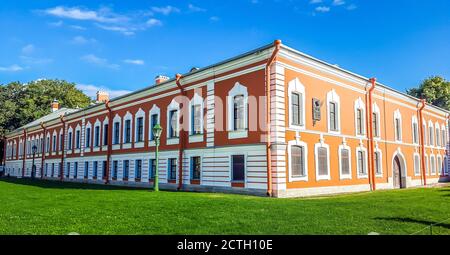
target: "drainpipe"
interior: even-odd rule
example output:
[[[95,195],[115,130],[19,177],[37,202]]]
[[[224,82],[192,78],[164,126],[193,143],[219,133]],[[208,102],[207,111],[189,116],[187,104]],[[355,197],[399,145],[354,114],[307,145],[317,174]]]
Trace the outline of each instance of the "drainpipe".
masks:
[[[372,191],[376,190],[376,179],[375,168],[374,155],[375,151],[374,146],[373,122],[373,105],[372,101],[373,101],[372,95],[373,97],[373,92],[376,86],[376,78],[371,78],[369,81],[371,82],[371,86],[369,90],[368,91],[368,105],[366,106],[367,110],[369,116],[368,116],[369,144],[369,150],[370,172],[370,176],[369,180],[371,181],[371,187]]]
[[[275,40],[274,43],[275,48],[273,52],[266,65],[266,126],[267,130],[266,135],[266,144],[267,166],[267,195],[272,197],[272,182],[271,159],[271,103],[270,99],[271,91],[271,72],[270,67],[274,62],[279,51],[281,46],[281,40]]]
[[[108,142],[106,167],[105,174],[105,184],[108,184],[109,182],[110,170],[110,161],[112,150],[112,120],[113,122],[112,115],[112,110],[110,107],[110,101],[108,100],[105,104],[106,107],[108,111],[108,120],[109,118],[108,125],[108,134],[107,138]]]
[[[23,152],[23,160],[22,177],[26,176],[25,175],[25,171],[26,161],[26,148],[27,140],[26,142],[27,134],[26,129],[24,129],[23,132],[24,137]]]
[[[426,176],[425,157],[425,148],[424,139],[423,120],[423,116],[422,112],[426,105],[425,99],[421,99],[421,103],[422,105],[419,109],[419,120],[420,118],[419,125],[420,134],[421,152],[421,164],[423,180],[423,185],[426,186]]]
[[[45,152],[46,136],[46,127],[44,123],[42,122],[40,123],[41,127],[43,130],[43,140],[41,154],[42,152],[41,163],[41,179],[43,179],[43,171],[45,159]],[[55,142],[54,140],[53,142]]]
[[[179,181],[178,189],[179,191],[182,187],[183,183],[183,153],[185,145],[185,136],[186,132],[183,127],[182,129],[181,126],[179,122],[179,130],[180,134],[179,141],[180,146],[179,147]],[[180,90],[180,92],[183,97],[183,108],[187,105],[186,98],[186,93],[180,82],[181,77],[183,76],[180,74],[176,74],[176,84]],[[181,123],[181,118],[179,115],[179,117]],[[184,121],[184,116],[183,119]]]
[[[61,145],[62,150],[61,153],[61,159],[60,176],[60,180],[63,181],[64,179],[64,162],[65,144],[65,128],[66,130],[65,126],[66,122],[64,119],[64,115],[61,115],[60,118],[61,124],[62,122],[63,130]]]

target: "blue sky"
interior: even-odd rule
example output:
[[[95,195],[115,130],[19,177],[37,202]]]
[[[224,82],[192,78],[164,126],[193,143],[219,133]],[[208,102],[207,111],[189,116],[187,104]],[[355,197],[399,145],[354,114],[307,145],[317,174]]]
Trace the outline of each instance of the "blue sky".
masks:
[[[90,95],[100,88],[109,90],[113,96],[139,89],[152,84],[156,75],[161,74],[172,76],[176,73],[185,73],[192,67],[203,67],[269,43],[280,38],[284,44],[323,60],[368,77],[376,76],[379,81],[402,91],[417,84],[429,75],[441,75],[450,80],[450,0],[399,0],[395,1],[331,0],[243,0],[221,1],[217,0],[167,1],[135,0],[119,1],[52,1],[48,0],[32,1],[15,0],[0,2],[0,84],[19,80],[23,82],[41,78],[60,78],[77,83],[80,88]]]

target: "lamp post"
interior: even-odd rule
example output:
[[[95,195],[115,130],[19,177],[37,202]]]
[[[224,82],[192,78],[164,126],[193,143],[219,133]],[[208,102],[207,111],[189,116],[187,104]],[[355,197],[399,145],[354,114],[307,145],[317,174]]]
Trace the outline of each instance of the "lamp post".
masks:
[[[31,178],[34,179],[35,169],[36,168],[35,163],[35,155],[37,150],[37,146],[35,145],[33,145],[32,148],[33,157],[32,160],[32,167]]]
[[[162,132],[162,128],[159,124],[155,124],[152,130],[155,141],[156,148],[155,153],[155,161],[156,159],[155,167],[154,186],[154,191],[159,191],[159,175],[158,171],[159,163],[159,151],[160,137]]]

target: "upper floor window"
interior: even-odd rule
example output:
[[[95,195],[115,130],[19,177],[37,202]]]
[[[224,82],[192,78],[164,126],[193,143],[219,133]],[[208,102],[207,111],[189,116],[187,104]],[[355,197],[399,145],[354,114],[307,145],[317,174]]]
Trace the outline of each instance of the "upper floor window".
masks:
[[[91,146],[91,128],[89,127],[87,128],[86,129],[86,135],[85,133],[86,139],[85,137],[86,141],[85,143],[86,143],[85,147],[88,148]]]
[[[94,146],[97,147],[100,145],[100,128],[99,126],[95,126],[94,131]]]
[[[62,131],[60,131],[59,146],[59,150],[62,151],[63,149],[63,143],[64,137]]]
[[[144,139],[144,121],[143,117],[138,117],[136,121],[136,142],[142,142]]]
[[[304,124],[305,118],[305,104],[304,100],[305,90],[304,86],[301,83],[298,78],[290,81],[288,86],[289,106],[289,121],[292,126],[303,127],[305,123]]]
[[[401,115],[399,110],[396,110],[394,114],[394,126],[395,140],[398,141],[402,141],[402,124]]]
[[[68,149],[71,150],[72,150],[73,146],[72,142],[73,136],[72,132],[69,132],[68,135]]]
[[[337,110],[337,103],[335,102],[330,102],[329,105],[330,116],[329,117],[330,125],[330,129],[333,131],[338,131],[338,127]]]
[[[228,129],[229,130],[228,137],[230,139],[234,139],[247,137],[248,133],[248,102],[247,104],[248,97],[248,93],[247,89],[248,88],[237,82],[233,88],[229,91],[228,96],[228,106],[227,104],[228,113],[227,111]]]
[[[57,137],[56,134],[54,134],[52,140],[52,151],[55,152],[56,151],[56,147],[57,139],[56,141]]]
[[[103,125],[103,145],[108,145],[109,127],[109,123],[108,125],[107,123]],[[107,122],[107,120],[104,121]]]
[[[381,137],[380,132],[381,134],[380,119],[380,110],[376,102],[374,102],[372,108],[372,123],[373,135],[375,138],[379,138]]]
[[[114,122],[114,138],[113,143],[115,144],[119,144],[120,138],[120,122]]]
[[[245,129],[245,127],[244,120],[245,122],[244,115],[244,109],[245,111],[244,104],[244,96],[242,95],[238,95],[234,97],[233,102],[233,126],[235,131]]]
[[[151,117],[151,125],[150,125],[152,130],[151,129],[150,136],[150,140],[154,140],[154,136],[153,131],[152,133],[153,127],[157,124],[159,124],[158,117],[159,119],[158,114],[152,114]]]
[[[432,146],[434,146],[434,130],[432,126],[429,126],[429,144]]]
[[[438,125],[435,129],[436,139],[436,147],[440,146],[441,142],[440,141],[440,130]]]
[[[361,98],[359,98],[355,101],[354,105],[355,119],[355,123],[356,135],[359,136],[364,136],[365,134],[365,105]]]
[[[192,105],[191,112],[191,134],[195,135],[197,134],[201,134],[202,128],[201,121],[202,115],[201,117],[202,106],[197,104],[198,105]]]
[[[124,135],[124,143],[130,143],[131,141],[131,121],[132,120],[129,119],[125,120]]]
[[[337,94],[335,90],[333,90],[327,93],[328,120],[328,128],[329,132],[333,132],[336,133],[340,132],[340,105],[339,107],[340,102],[340,98]]]
[[[80,130],[76,130],[76,149],[80,149],[80,138],[81,140]]]
[[[170,119],[169,128],[169,136],[170,138],[174,138],[178,137],[178,110],[171,110],[169,113],[169,121]]]
[[[412,134],[413,142],[414,144],[418,144],[419,142],[419,138],[418,133],[419,135],[418,126],[417,118],[414,115],[412,122]]]

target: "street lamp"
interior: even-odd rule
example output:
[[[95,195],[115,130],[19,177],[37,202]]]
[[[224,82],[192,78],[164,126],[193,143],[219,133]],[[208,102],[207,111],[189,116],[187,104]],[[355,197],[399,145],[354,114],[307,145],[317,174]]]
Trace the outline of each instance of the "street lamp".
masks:
[[[159,151],[160,137],[162,132],[162,128],[159,124],[155,124],[152,130],[155,141],[156,148],[155,153],[155,161],[156,159],[155,167],[154,186],[154,191],[159,191],[159,175],[158,171],[159,163]]]
[[[35,155],[37,150],[37,146],[35,145],[33,145],[32,148],[33,157],[32,160],[32,167],[31,178],[34,179],[35,169],[36,169],[35,162]]]

